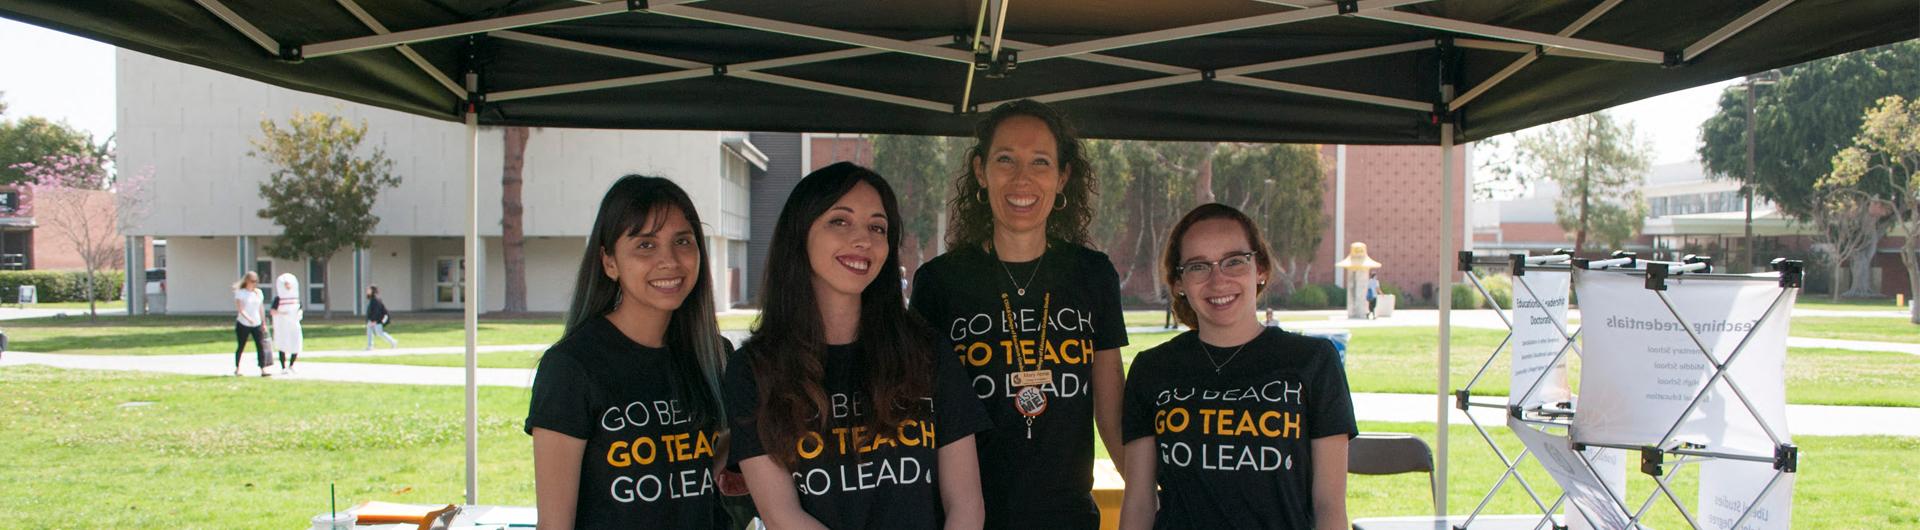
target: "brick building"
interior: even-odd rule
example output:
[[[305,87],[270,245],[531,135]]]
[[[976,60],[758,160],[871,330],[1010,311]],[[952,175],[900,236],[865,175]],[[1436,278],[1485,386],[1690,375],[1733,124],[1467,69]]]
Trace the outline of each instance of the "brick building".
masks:
[[[1429,146],[1320,146],[1326,169],[1322,210],[1327,226],[1308,277],[1312,283],[1339,283],[1333,263],[1344,257],[1351,242],[1365,242],[1371,257],[1384,265],[1375,273],[1383,285],[1392,285],[1421,301],[1429,299],[1442,263],[1451,266],[1454,252],[1471,248],[1470,200],[1467,194],[1472,144],[1455,146],[1453,182],[1454,216],[1452,245],[1442,254],[1438,225],[1442,198],[1440,189],[1441,149]]]

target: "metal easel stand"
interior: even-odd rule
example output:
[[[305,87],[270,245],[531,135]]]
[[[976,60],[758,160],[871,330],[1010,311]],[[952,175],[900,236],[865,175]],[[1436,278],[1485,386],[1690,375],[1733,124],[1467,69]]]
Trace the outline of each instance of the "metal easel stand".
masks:
[[[1730,527],[1739,528],[1752,514],[1755,507],[1770,494],[1787,473],[1797,473],[1798,446],[1784,442],[1775,428],[1767,422],[1736,382],[1725,375],[1729,367],[1740,358],[1757,330],[1774,316],[1789,292],[1803,285],[1803,263],[1797,260],[1775,259],[1770,264],[1781,290],[1774,298],[1752,329],[1748,329],[1724,362],[1716,361],[1710,350],[1694,331],[1690,322],[1680,313],[1666,294],[1668,279],[1684,275],[1689,278],[1707,280],[1752,281],[1769,279],[1750,275],[1713,274],[1710,258],[1688,255],[1681,263],[1649,262],[1642,271],[1622,271],[1628,274],[1642,274],[1646,277],[1645,287],[1654,292],[1712,369],[1705,385],[1692,396],[1688,405],[1655,445],[1588,444],[1574,443],[1576,452],[1589,446],[1611,448],[1638,452],[1641,457],[1640,471],[1654,479],[1656,488],[1637,510],[1631,512],[1631,523],[1637,526],[1658,497],[1664,496],[1694,529],[1701,529],[1700,524],[1674,492],[1670,481],[1685,464],[1711,459],[1736,460],[1771,464],[1776,472]],[[1713,451],[1695,444],[1674,442],[1673,438],[1715,382],[1723,382],[1769,438],[1775,448],[1771,455],[1758,455]],[[1590,270],[1603,268],[1611,264],[1598,261],[1575,260],[1574,266]],[[1664,472],[1666,455],[1680,456],[1671,469]]]
[[[1562,530],[1566,527],[1553,523],[1552,515],[1567,501],[1564,492],[1548,506],[1517,468],[1529,457],[1530,449],[1524,448],[1511,460],[1494,440],[1488,431],[1470,412],[1470,408],[1499,408],[1514,418],[1529,422],[1528,412],[1550,419],[1571,416],[1571,403],[1557,403],[1525,410],[1518,406],[1472,401],[1470,392],[1514,338],[1514,325],[1506,310],[1494,303],[1494,310],[1507,328],[1507,334],[1484,360],[1465,386],[1455,392],[1455,407],[1463,412],[1481,438],[1505,466],[1505,470],[1462,524],[1453,527],[1457,530],[1469,529],[1511,477],[1517,482],[1541,512],[1542,516],[1534,529],[1550,528]],[[1535,256],[1515,253],[1505,258],[1476,258],[1469,250],[1458,253],[1458,267],[1486,300],[1494,300],[1475,271],[1475,267],[1507,268],[1514,278],[1514,284],[1524,286],[1528,297],[1538,306],[1542,301],[1526,282],[1525,273],[1529,267],[1542,270],[1569,270],[1567,264],[1571,258],[1571,251],[1556,250],[1554,254]],[[1557,365],[1570,347],[1577,353],[1574,339],[1576,335],[1568,333],[1564,322],[1553,319],[1556,328],[1567,342],[1547,366]],[[1536,392],[1545,376],[1543,371],[1519,401],[1524,402]]]

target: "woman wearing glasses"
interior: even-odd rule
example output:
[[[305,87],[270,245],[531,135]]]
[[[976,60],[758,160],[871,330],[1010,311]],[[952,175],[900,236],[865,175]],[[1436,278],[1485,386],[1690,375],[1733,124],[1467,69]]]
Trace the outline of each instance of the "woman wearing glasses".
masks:
[[[1123,422],[1127,466],[1121,525],[1123,530],[1200,528],[1330,530],[1347,528],[1344,498],[1348,440],[1358,433],[1342,364],[1330,342],[1262,326],[1254,311],[1272,270],[1271,251],[1252,220],[1225,204],[1205,204],[1188,213],[1174,228],[1161,263],[1179,321],[1194,329],[1140,354],[1133,363],[1125,392]]]

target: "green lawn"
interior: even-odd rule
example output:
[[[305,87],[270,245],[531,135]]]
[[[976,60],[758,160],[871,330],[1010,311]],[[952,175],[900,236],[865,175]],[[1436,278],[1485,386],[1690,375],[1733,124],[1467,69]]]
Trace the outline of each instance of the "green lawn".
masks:
[[[225,316],[165,316],[101,317],[98,323],[89,323],[85,317],[59,317],[17,320],[0,323],[9,334],[9,349],[48,353],[151,355],[231,352],[235,345],[232,319]],[[437,315],[430,317],[397,316],[388,330],[405,347],[464,346],[464,323],[456,317]],[[359,350],[365,346],[365,328],[361,320],[348,313],[327,321],[313,311],[302,325],[307,350]],[[561,327],[558,319],[481,320],[479,340],[481,345],[546,344],[558,339]]]
[[[57,302],[28,304],[23,307],[29,309],[57,309],[78,310],[83,314],[89,307],[87,302]],[[125,301],[98,301],[94,309],[103,311],[111,309],[124,308]],[[18,308],[23,306],[16,304],[5,304],[4,306],[10,308]]]
[[[1810,404],[1920,407],[1920,394],[1910,390],[1920,385],[1920,357],[1905,354],[1817,348],[1791,348],[1788,357],[1788,401]],[[1435,330],[1423,327],[1355,328],[1347,354],[1349,385],[1353,392],[1407,393],[1432,393],[1435,389],[1434,370],[1438,339]],[[1454,389],[1463,388],[1506,333],[1480,329],[1455,329],[1452,335],[1451,381]],[[1503,352],[1474,387],[1475,395],[1504,395],[1508,394],[1509,355]],[[1122,350],[1128,362],[1138,352],[1170,339],[1175,333],[1133,334],[1130,345]],[[1570,374],[1577,389],[1578,364],[1575,360]]]
[[[1894,305],[1894,300],[1890,298],[1862,299],[1854,299],[1844,298],[1837,302],[1831,301],[1826,295],[1808,295],[1803,293],[1796,299],[1795,308],[1800,309],[1834,310],[1843,311],[1897,311],[1905,308]]]
[[[1790,336],[1803,337],[1885,342],[1920,343],[1920,326],[1898,318],[1841,317],[1797,317],[1791,320]]]
[[[1166,310],[1152,309],[1150,310],[1127,310],[1122,313],[1127,327],[1163,327],[1168,320]],[[1324,314],[1319,314],[1283,311],[1277,311],[1273,313],[1275,320],[1285,322],[1293,321],[1326,320],[1329,318]],[[1265,313],[1261,312],[1261,318],[1265,319]],[[1180,325],[1175,321],[1175,327]]]
[[[30,319],[5,322],[12,349],[37,352],[150,355],[227,352],[233,347],[231,323],[225,316],[104,316],[97,325],[75,317]],[[1920,406],[1920,395],[1907,390],[1920,384],[1920,358],[1911,355],[1797,347],[1789,352],[1788,397],[1794,403],[1847,405]],[[1432,393],[1436,331],[1425,327],[1357,328],[1348,349],[1350,387],[1357,392]],[[1804,317],[1793,320],[1793,336],[1920,343],[1920,328],[1894,318]],[[479,343],[486,345],[548,344],[558,338],[562,324],[556,319],[483,319]],[[442,315],[403,318],[391,330],[404,347],[463,346],[462,321]],[[1463,386],[1505,333],[1499,331],[1463,328],[1453,331],[1452,381],[1456,389]],[[364,328],[356,318],[347,315],[330,321],[312,317],[303,326],[308,350],[359,350],[365,345]],[[460,353],[344,358],[311,358],[316,362],[384,363],[429,366],[465,366]],[[1507,394],[1507,355],[1502,355],[1474,388],[1477,395]],[[538,352],[483,353],[479,366],[491,368],[532,368]],[[1125,360],[1179,332],[1134,333],[1123,353]],[[751,316],[727,315],[722,329],[742,329]],[[1322,318],[1307,314],[1281,314],[1282,319]],[[1129,311],[1129,320],[1142,318],[1151,312]]]
[[[463,491],[463,391],[458,387],[355,384],[64,370],[33,366],[0,368],[8,412],[0,417],[0,452],[16,457],[0,471],[0,517],[16,528],[305,528],[310,516],[327,511],[328,483],[336,483],[341,507],[368,500],[420,503],[459,502]],[[534,499],[529,440],[519,429],[527,407],[528,389],[481,387],[481,502],[530,505]]]
[[[757,314],[731,314],[727,315],[722,315],[717,317],[717,327],[722,330],[750,330],[757,318]]]
[[[336,483],[342,507],[369,500],[417,503],[460,502],[463,488],[462,391],[456,387],[356,384],[69,370],[32,366],[0,368],[8,413],[0,416],[0,453],[33,456],[0,469],[0,516],[12,527],[298,528],[307,526],[307,517],[327,510],[327,483]],[[1803,463],[1796,488],[1795,527],[1815,529],[1898,528],[1920,525],[1920,466],[1911,456],[1920,450],[1920,439],[1884,437],[1798,437]],[[529,395],[525,388],[480,388],[480,501],[489,504],[531,505],[534,501],[529,439],[519,431]],[[1430,510],[1424,475],[1413,474],[1387,477],[1350,477],[1349,504],[1352,517],[1416,515]],[[1468,512],[1499,474],[1498,462],[1468,427],[1455,427],[1449,489],[1454,513]],[[1530,504],[1511,482],[1490,506],[1493,512],[1519,513]],[[1368,423],[1361,429],[1431,435],[1431,425]],[[1650,524],[1663,528],[1682,527],[1671,509],[1657,509]],[[1631,501],[1643,499],[1650,485],[1641,474],[1629,473]],[[1535,485],[1546,495],[1555,490],[1537,468],[1528,468]],[[1677,495],[1692,502],[1692,480],[1682,480]],[[1512,450],[1516,444],[1502,428],[1494,436]]]

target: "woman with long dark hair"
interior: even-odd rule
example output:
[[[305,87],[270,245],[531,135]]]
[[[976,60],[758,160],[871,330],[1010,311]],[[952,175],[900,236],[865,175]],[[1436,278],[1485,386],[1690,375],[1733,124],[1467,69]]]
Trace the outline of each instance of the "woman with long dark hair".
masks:
[[[902,221],[892,189],[878,174],[844,161],[816,171],[803,178],[789,196],[776,223],[769,253],[762,312],[755,333],[732,358],[723,383],[734,437],[729,462],[743,471],[762,520],[774,529],[890,529],[979,528],[983,517],[973,435],[989,426],[956,360],[921,321],[904,310],[897,252]]]
[[[529,413],[523,428],[533,436],[539,528],[671,528],[704,529],[728,527],[713,477],[724,422],[716,384],[728,349],[716,328],[703,226],[686,192],[665,178],[628,175],[615,182],[603,198],[587,241],[561,339],[542,356],[534,380]]]
[[[1193,209],[1174,227],[1162,259],[1163,280],[1174,295],[1173,309],[1181,322],[1192,329],[1135,357],[1125,392],[1124,423],[1127,465],[1121,529],[1218,529],[1332,530],[1348,528],[1345,506],[1348,441],[1358,433],[1342,363],[1331,342],[1263,326],[1255,309],[1272,271],[1272,252],[1253,221],[1234,208],[1213,202]]]
[[[988,528],[1030,528],[1052,530],[1092,530],[1100,525],[1099,511],[1091,496],[1095,424],[1116,465],[1120,465],[1119,421],[1122,380],[1119,349],[1128,343],[1120,305],[1118,275],[1107,255],[1089,248],[1094,176],[1081,144],[1065,117],[1044,104],[1022,99],[996,107],[977,126],[964,170],[954,181],[946,238],[950,251],[920,267],[912,284],[914,309],[947,340],[970,373],[973,390],[997,428],[980,436],[979,452]]]

